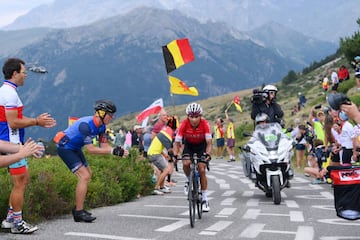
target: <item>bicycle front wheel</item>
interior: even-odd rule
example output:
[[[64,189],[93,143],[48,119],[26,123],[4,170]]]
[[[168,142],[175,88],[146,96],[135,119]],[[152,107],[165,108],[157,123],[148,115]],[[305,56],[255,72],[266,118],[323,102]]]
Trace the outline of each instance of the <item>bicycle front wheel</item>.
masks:
[[[193,170],[191,170],[190,175],[188,189],[188,194],[189,212],[190,224],[192,228],[195,226],[195,208],[197,200],[197,196],[193,195],[196,191],[194,187],[195,181],[195,174]]]
[[[197,208],[198,218],[201,219],[202,217],[202,211],[203,213],[202,206],[202,194],[200,186],[200,184],[201,183],[197,182],[197,190],[198,188],[197,195]]]

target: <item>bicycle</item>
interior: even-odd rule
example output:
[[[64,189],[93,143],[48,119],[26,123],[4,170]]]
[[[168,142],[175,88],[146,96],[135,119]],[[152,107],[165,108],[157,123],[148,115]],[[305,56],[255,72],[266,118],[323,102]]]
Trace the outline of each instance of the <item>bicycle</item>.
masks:
[[[208,171],[209,169],[208,161],[206,161],[204,156],[199,158],[196,153],[194,153],[192,158],[190,158],[191,163],[190,166],[190,173],[188,187],[188,194],[189,212],[190,224],[192,228],[195,226],[195,219],[196,211],[197,209],[197,214],[199,219],[201,219],[203,210],[202,209],[202,194],[201,189],[200,178],[198,168],[198,163],[201,162],[206,163]],[[184,159],[184,157],[189,157],[190,156],[185,154],[181,160],[190,160],[187,158]],[[177,170],[177,165],[175,165],[175,169]]]

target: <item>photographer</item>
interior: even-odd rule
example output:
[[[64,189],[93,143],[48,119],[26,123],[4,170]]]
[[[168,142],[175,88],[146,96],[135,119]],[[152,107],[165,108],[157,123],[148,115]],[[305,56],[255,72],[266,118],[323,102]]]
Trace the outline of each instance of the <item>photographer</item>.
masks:
[[[276,103],[276,95],[278,91],[278,89],[273,85],[267,85],[261,90],[263,91],[255,90],[254,89],[253,95],[251,100],[252,102],[251,118],[254,120],[259,113],[265,113],[267,114],[269,118],[269,122],[276,122],[281,123],[284,113],[278,103]]]

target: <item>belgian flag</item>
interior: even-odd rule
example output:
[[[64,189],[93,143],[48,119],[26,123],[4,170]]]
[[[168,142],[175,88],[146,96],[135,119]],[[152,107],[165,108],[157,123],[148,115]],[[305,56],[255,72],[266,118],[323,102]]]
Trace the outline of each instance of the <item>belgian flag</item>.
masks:
[[[165,46],[162,46],[163,54],[167,72],[168,74],[181,66],[194,60],[194,56],[188,39],[186,38],[184,39],[180,39],[174,40]]]

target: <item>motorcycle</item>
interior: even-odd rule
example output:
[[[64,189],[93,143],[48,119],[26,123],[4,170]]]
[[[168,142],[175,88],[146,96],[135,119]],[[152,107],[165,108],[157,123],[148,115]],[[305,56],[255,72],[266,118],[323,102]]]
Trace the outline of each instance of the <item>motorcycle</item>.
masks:
[[[294,141],[283,132],[279,123],[261,123],[255,127],[255,130],[252,135],[246,133],[245,136],[252,136],[244,147],[240,147],[241,151],[240,158],[243,163],[243,170],[245,175],[255,183],[255,186],[265,192],[266,197],[272,197],[274,204],[281,204],[281,194],[280,192],[283,188],[291,186],[289,181],[293,176],[293,172],[290,165],[293,154],[293,150],[295,145]]]

